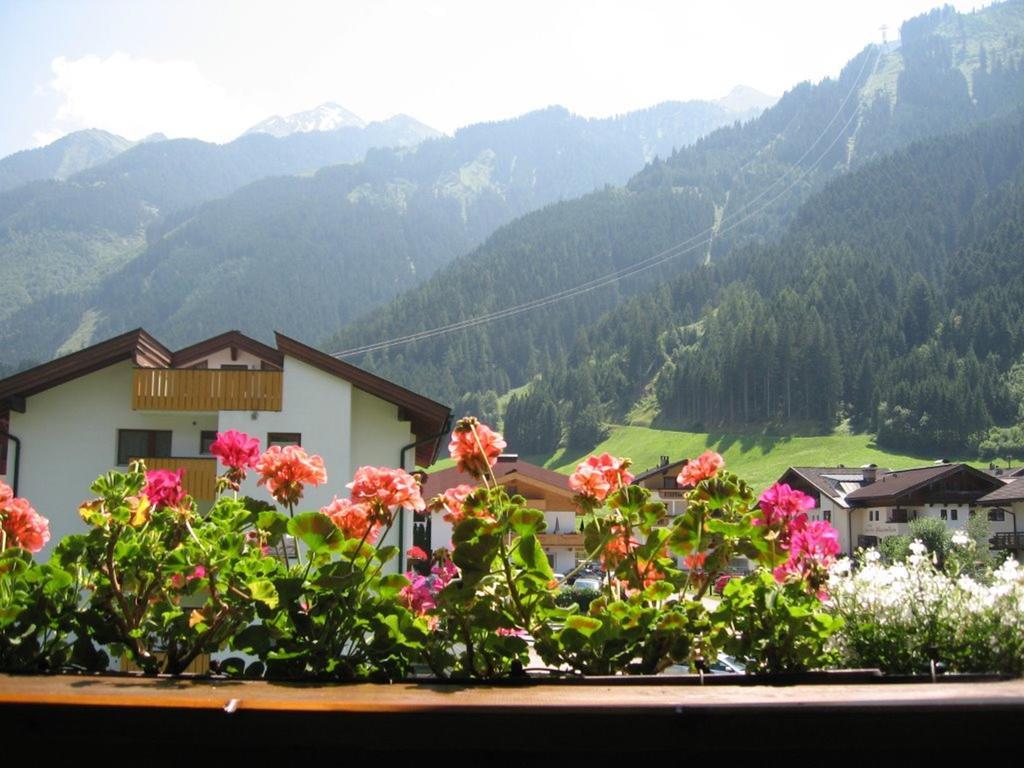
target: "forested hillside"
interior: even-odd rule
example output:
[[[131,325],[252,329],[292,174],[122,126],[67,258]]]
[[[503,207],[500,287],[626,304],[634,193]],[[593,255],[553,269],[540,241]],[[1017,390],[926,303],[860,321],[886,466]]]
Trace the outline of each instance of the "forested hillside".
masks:
[[[647,168],[621,190],[610,190],[518,220],[424,285],[334,337],[327,346],[344,351],[469,319],[565,291],[632,264],[649,268],[560,302],[421,340],[350,355],[350,359],[471,410],[529,382],[528,391],[508,402],[508,429],[584,446],[600,438],[603,423],[638,408],[666,423],[694,426],[780,424],[829,426],[848,416],[891,446],[963,448],[993,424],[1012,418],[1015,408],[1000,377],[1020,353],[1016,294],[1005,273],[1020,267],[1020,126],[1014,112],[1023,102],[1024,4],[1015,1],[964,16],[946,8],[908,22],[901,31],[902,47],[867,48],[833,81],[798,86],[752,123],[723,129]],[[995,120],[1004,121],[957,138],[927,140]],[[563,428],[541,430],[553,406]],[[663,260],[644,261],[683,242]],[[983,275],[967,280],[976,262]]]
[[[85,290],[139,254],[146,245],[145,228],[164,216],[229,193],[250,182],[270,175],[301,173],[332,164],[356,162],[373,146],[403,145],[406,136],[421,136],[404,119],[335,131],[298,134],[279,139],[263,134],[248,135],[223,146],[189,139],[141,143],[102,163],[62,180],[35,181],[0,193],[0,283],[5,287],[5,301],[0,308],[0,321],[34,301]],[[21,350],[12,350],[10,360]]]
[[[134,142],[102,130],[92,129],[71,133],[45,146],[21,151],[0,159],[0,192],[33,181],[48,179],[64,179],[76,173],[107,161],[133,146]]]
[[[715,128],[749,115],[708,102],[669,103],[614,118],[587,120],[556,106],[511,120],[466,127],[452,137],[426,141],[415,150],[374,148],[361,163],[327,168],[309,177],[268,178],[229,194],[242,174],[289,173],[299,161],[291,156],[269,170],[259,148],[314,146],[361,129],[349,128],[326,134],[295,134],[283,140],[252,133],[233,143],[233,155],[209,144],[165,142],[147,153],[192,151],[196,156],[169,180],[157,162],[143,163],[135,151],[75,180],[75,184],[41,186],[39,205],[27,205],[24,195],[0,202],[0,221],[17,222],[8,241],[14,284],[37,301],[8,318],[0,338],[7,359],[45,358],[141,324],[171,344],[185,343],[234,327],[265,338],[275,329],[316,340],[417,283],[515,217],[558,200],[573,198],[607,184],[621,184],[657,154],[667,155]],[[92,260],[67,253],[77,246],[94,248]],[[187,204],[199,198],[219,198],[198,206]],[[0,235],[0,274],[4,263],[4,244]],[[126,263],[118,270],[109,269],[119,256]],[[306,163],[326,154],[307,153]],[[60,261],[54,272],[40,267]],[[141,222],[149,222],[143,239]]]

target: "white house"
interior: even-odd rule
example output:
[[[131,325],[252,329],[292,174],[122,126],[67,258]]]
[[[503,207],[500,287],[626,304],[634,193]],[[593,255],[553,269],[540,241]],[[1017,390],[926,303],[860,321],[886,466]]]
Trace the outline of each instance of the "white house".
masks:
[[[966,529],[970,516],[980,513],[988,514],[988,509],[978,506],[981,499],[1004,486],[1004,478],[961,463],[940,463],[930,466],[883,472],[867,478],[862,486],[845,496],[850,509],[853,544],[857,547],[873,546],[887,536],[908,534],[910,521],[931,518],[942,521],[950,531]],[[1009,521],[997,519],[998,515],[989,515],[992,532],[1008,531]]]
[[[849,555],[853,553],[858,541],[857,536],[863,533],[863,525],[854,530],[854,519],[859,514],[854,512],[846,497],[863,486],[874,482],[878,471],[876,467],[852,468],[839,466],[835,467],[790,467],[777,481],[783,483],[812,497],[815,502],[815,507],[807,511],[809,519],[829,521],[838,532],[841,550]]]
[[[430,465],[447,430],[450,410],[445,406],[278,333],[275,348],[232,331],[173,352],[140,328],[0,381],[0,424],[8,416],[6,481],[50,521],[51,539],[47,552],[64,536],[84,530],[76,510],[97,476],[134,458],[145,458],[148,468],[185,469],[184,486],[201,505],[212,502],[218,466],[208,450],[218,431],[233,429],[258,437],[263,448],[273,444],[300,444],[308,453],[322,456],[329,476],[326,485],[307,488],[300,509],[317,509],[347,492],[345,486],[359,465],[398,466]],[[413,522],[410,515],[390,535],[404,551],[411,543]],[[270,498],[251,475],[241,491],[256,498]]]
[[[537,537],[554,571],[565,574],[575,568],[577,561],[585,556],[583,536],[579,529],[578,517],[582,514],[572,499],[574,495],[568,484],[568,476],[520,460],[516,454],[502,454],[493,468],[495,479],[511,493],[523,496],[529,507],[545,512],[546,531]],[[414,534],[414,543],[429,552],[442,547],[449,548],[452,536],[452,526],[444,520],[441,513],[435,512],[421,518]],[[453,467],[429,474],[423,488],[424,498],[428,499],[460,484],[476,486],[475,479]]]

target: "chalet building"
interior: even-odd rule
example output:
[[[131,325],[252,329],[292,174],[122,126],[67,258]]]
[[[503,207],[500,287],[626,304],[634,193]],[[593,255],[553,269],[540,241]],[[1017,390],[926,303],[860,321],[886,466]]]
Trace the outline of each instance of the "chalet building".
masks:
[[[635,476],[633,484],[640,485],[650,491],[652,499],[664,503],[668,510],[669,515],[673,517],[683,512],[686,506],[685,491],[679,487],[676,479],[679,473],[689,460],[685,459],[670,463],[668,456],[661,456],[658,466],[640,473]]]
[[[806,494],[814,499],[815,507],[807,511],[810,520],[823,520],[831,523],[838,532],[841,550],[849,554],[853,553],[855,541],[853,527],[854,515],[846,496],[876,480],[877,467],[860,468],[834,467],[790,467],[777,481]]]
[[[992,534],[992,548],[1011,552],[1019,560],[1024,552],[1024,478],[1017,475],[1007,478],[1004,486],[978,499],[978,505],[987,512]]]
[[[977,512],[979,500],[1004,486],[1003,479],[965,464],[944,464],[880,473],[874,480],[866,478],[862,487],[849,493],[845,499],[851,508],[851,538],[855,547],[874,547],[883,537],[908,534],[910,521],[929,517],[943,521],[951,529],[965,529],[970,516]],[[1004,526],[996,521],[998,531]]]
[[[568,476],[521,460],[516,454],[502,454],[492,470],[497,481],[512,494],[517,494],[525,498],[529,507],[544,512],[547,527],[545,533],[539,535],[540,542],[554,571],[564,574],[572,570],[586,554],[579,522],[582,512],[575,504],[573,491],[569,488]],[[434,512],[419,518],[413,534],[413,543],[429,552],[441,547],[451,548],[452,526],[443,519],[442,513]],[[478,485],[471,477],[453,467],[429,474],[422,490],[424,498],[428,500],[459,484]]]
[[[113,467],[126,467],[131,459],[143,458],[148,468],[184,469],[184,487],[202,507],[213,502],[218,466],[208,450],[218,431],[233,429],[258,437],[263,448],[276,444],[300,444],[309,453],[322,455],[328,474],[327,485],[306,488],[301,509],[316,509],[347,493],[345,486],[360,465],[412,466],[432,464],[442,437],[446,437],[450,410],[445,406],[278,333],[274,348],[232,331],[173,352],[140,328],[0,381],[0,422],[8,419],[6,481],[50,520],[51,547],[64,536],[84,530],[76,510],[95,478]],[[390,536],[405,551],[412,536],[412,519],[405,519]],[[241,492],[257,498],[268,498],[251,473]]]

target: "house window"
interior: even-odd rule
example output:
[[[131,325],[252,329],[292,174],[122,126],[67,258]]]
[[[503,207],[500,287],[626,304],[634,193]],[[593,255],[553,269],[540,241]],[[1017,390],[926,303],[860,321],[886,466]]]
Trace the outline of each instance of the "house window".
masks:
[[[950,512],[950,520],[954,521],[958,520],[958,509],[951,509]]]
[[[294,445],[301,446],[301,433],[296,433],[272,432],[267,434],[267,448],[276,445],[281,446]]]
[[[132,458],[165,458],[171,456],[171,440],[172,432],[168,430],[151,430],[119,429],[117,445],[117,465],[126,467]]]
[[[904,509],[895,509],[889,511],[887,514],[887,523],[906,523],[908,520],[908,512]]]
[[[663,483],[662,488],[668,490],[673,490],[678,489],[678,483],[676,477],[670,476],[663,476]]]
[[[993,509],[988,511],[988,520],[994,522],[1003,522],[1005,519],[1005,510],[1001,509]]]
[[[220,367],[221,370],[238,371],[242,371],[249,370],[248,366],[243,364],[222,364]]]
[[[948,519],[948,510],[946,509],[941,509],[940,514],[940,519],[944,521]]]
[[[200,440],[199,455],[210,455],[210,446],[216,441],[218,432],[215,430],[202,430],[200,436]]]
[[[831,522],[832,518],[832,514],[831,510],[824,510],[823,513],[824,520],[828,522]]]

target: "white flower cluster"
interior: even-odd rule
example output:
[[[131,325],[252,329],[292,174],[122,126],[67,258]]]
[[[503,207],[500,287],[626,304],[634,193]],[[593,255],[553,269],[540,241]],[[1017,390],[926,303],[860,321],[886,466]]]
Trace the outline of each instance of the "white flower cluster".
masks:
[[[983,582],[969,576],[944,573],[936,567],[923,544],[915,540],[906,563],[883,565],[876,551],[867,551],[861,568],[854,568],[849,560],[840,561],[831,569],[829,585],[832,609],[846,621],[833,640],[850,667],[880,667],[883,671],[908,673],[928,671],[933,660],[955,671],[999,671],[1019,674],[1024,671],[1024,569],[1009,558]]]

